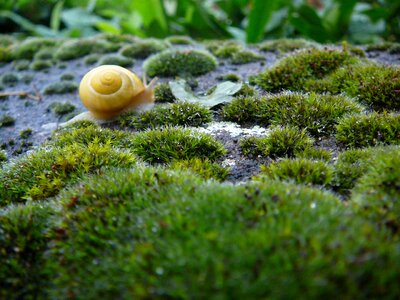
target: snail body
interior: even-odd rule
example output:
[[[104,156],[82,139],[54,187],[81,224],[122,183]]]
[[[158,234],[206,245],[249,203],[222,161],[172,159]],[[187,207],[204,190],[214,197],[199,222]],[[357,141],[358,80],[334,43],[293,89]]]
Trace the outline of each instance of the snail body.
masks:
[[[146,82],[142,82],[138,76],[132,72],[122,67],[114,65],[104,65],[93,69],[86,74],[81,81],[79,88],[80,99],[96,120],[109,120],[114,118],[126,111],[134,109],[143,104],[154,102],[154,97],[153,88],[155,80],[151,81],[149,85],[146,85]]]

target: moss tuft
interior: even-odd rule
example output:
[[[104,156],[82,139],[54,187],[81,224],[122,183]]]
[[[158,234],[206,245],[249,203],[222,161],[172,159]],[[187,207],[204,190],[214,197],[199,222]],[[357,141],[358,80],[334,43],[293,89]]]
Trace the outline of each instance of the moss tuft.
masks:
[[[59,82],[51,83],[45,87],[43,93],[47,95],[56,94],[62,94],[71,93],[75,92],[78,88],[78,84],[74,82],[68,81],[61,81]]]
[[[346,65],[353,64],[359,61],[359,59],[354,57],[346,51],[323,49],[310,49],[310,50],[299,52],[294,55],[286,57],[280,61],[274,66],[257,75],[256,82],[260,87],[267,91],[274,92],[279,92],[286,89],[295,90],[303,90],[307,80],[320,79],[330,74],[340,67]]]
[[[138,58],[142,59],[146,58],[151,55],[162,51],[167,49],[169,47],[168,43],[166,43],[162,41],[154,39],[148,39],[146,40],[138,41],[131,44],[127,45],[121,49],[120,53],[124,56],[132,58]]]
[[[58,49],[55,53],[55,58],[63,61],[81,57],[89,54],[96,53],[104,53],[108,52],[112,49],[112,45],[102,40],[90,39],[77,39],[71,40],[66,42],[58,48]]]
[[[307,135],[305,130],[300,130],[295,127],[279,127],[271,130],[267,136],[257,138],[253,137],[245,138],[240,141],[241,150],[246,155],[260,155],[269,156],[273,158],[282,157],[294,157],[299,152],[303,152],[308,147],[312,146],[313,140]]]
[[[35,59],[33,60],[49,60],[53,59],[54,54],[55,50],[54,48],[43,48],[36,52],[35,54],[33,58]]]
[[[237,65],[250,63],[259,61],[263,61],[265,60],[264,56],[263,56],[251,51],[246,51],[242,50],[244,51],[240,51],[233,54],[230,60],[232,64]]]
[[[212,55],[207,52],[198,50],[168,50],[154,55],[144,62],[144,68],[147,75],[153,77],[157,75],[162,76],[175,76],[179,75],[184,76],[192,75],[193,76],[205,74],[215,69],[217,65],[217,61]]]
[[[20,131],[19,134],[19,135],[21,139],[25,139],[29,138],[32,134],[32,132],[33,132],[31,128],[27,128],[25,129]]]
[[[160,103],[173,103],[176,99],[176,98],[173,94],[168,83],[159,83],[154,89],[155,102]]]
[[[303,152],[297,152],[296,155],[297,158],[305,158],[317,160],[328,161],[331,159],[332,154],[331,152],[321,148],[310,147],[306,147]]]
[[[209,41],[205,42],[205,45],[208,50],[217,57],[220,58],[231,58],[234,54],[243,50],[243,45],[237,42],[232,40],[228,41],[212,40],[213,41]]]
[[[165,106],[157,106],[150,110],[142,112],[138,114],[123,116],[119,119],[122,126],[127,125],[140,130],[165,126],[188,126],[197,127],[212,121],[212,112],[207,108],[199,104],[187,102],[180,102]]]
[[[220,75],[216,78],[221,81],[228,81],[237,82],[241,81],[241,77],[238,75],[234,73],[226,73],[228,74]]]
[[[182,36],[177,35],[173,36],[170,36],[164,40],[168,42],[168,43],[180,45],[190,45],[194,44],[194,43],[193,39],[188,36]]]
[[[59,102],[54,102],[48,106],[47,110],[50,111],[59,116],[63,116],[64,115],[72,112],[76,109],[75,105],[72,104],[68,102],[63,103]]]
[[[373,113],[365,115],[356,115],[347,117],[341,120],[337,126],[337,133],[336,135],[337,141],[347,147],[357,148],[362,147],[390,144],[400,144],[400,115],[396,114],[382,113],[383,114]]]
[[[42,70],[46,70],[52,67],[53,65],[53,63],[51,61],[47,60],[34,60],[30,65],[30,69],[33,70],[38,71]]]
[[[75,79],[75,77],[74,73],[68,72],[61,74],[60,79],[62,81],[71,81]]]
[[[76,143],[60,148],[55,148],[48,150],[38,150],[4,167],[0,172],[0,207],[10,203],[23,202],[29,199],[38,200],[54,196],[69,183],[76,181],[87,173],[92,173],[105,166],[122,167],[128,167],[134,165],[136,160],[132,154],[114,148],[109,144],[101,144],[95,140],[85,146]]]
[[[1,47],[0,45],[0,63],[7,62],[11,61],[13,59],[12,54],[12,50],[8,47]]]
[[[16,60],[13,62],[13,66],[15,70],[20,71],[29,70],[30,60],[24,59],[20,59],[22,60]]]
[[[3,151],[5,150],[0,150],[0,167],[6,160],[7,162],[8,155],[7,157],[7,152]]]
[[[113,55],[103,56],[100,60],[98,64],[99,65],[117,65],[122,67],[126,67],[131,66],[133,65],[135,61],[132,59],[121,55],[115,54],[117,55]]]
[[[14,57],[17,59],[32,59],[37,52],[45,48],[58,46],[61,42],[61,41],[55,39],[43,38],[30,38],[25,40],[21,43],[17,45],[13,52],[14,52]]]
[[[229,172],[229,168],[222,167],[222,166],[207,159],[191,158],[193,159],[174,161],[170,164],[169,168],[177,170],[188,170],[200,176],[205,179],[215,179],[219,181],[223,181],[228,176]]]
[[[102,55],[96,54],[90,54],[85,57],[84,62],[87,65],[91,65],[96,63],[100,60],[101,56]]]
[[[16,119],[11,116],[7,114],[3,114],[5,115],[0,116],[0,128],[2,127],[6,127],[14,125],[15,121],[15,120]]]
[[[1,83],[6,86],[14,86],[18,83],[19,79],[19,77],[16,73],[10,72],[5,72],[7,73],[3,73],[3,74],[1,77]]]
[[[335,126],[338,122],[340,118],[347,114],[358,113],[362,112],[363,108],[353,100],[344,96],[340,96],[308,94],[284,93],[257,98],[259,97],[248,97],[235,99],[223,108],[223,118],[228,121],[234,121],[242,124],[248,122],[254,122],[259,123],[265,126],[271,125],[287,125],[296,126],[300,128],[306,128],[311,135],[318,136],[328,135],[335,131]]]
[[[284,53],[293,51],[301,49],[306,49],[313,48],[317,47],[317,44],[313,42],[302,39],[287,39],[283,38],[283,39],[272,40],[270,41],[266,41],[258,45],[259,50],[262,51],[266,52],[268,51],[273,52]]]
[[[301,158],[295,159],[284,159],[280,161],[272,163],[266,167],[262,167],[262,174],[266,174],[269,178],[277,180],[292,180],[297,183],[302,184],[309,184],[326,186],[329,185],[332,180],[333,176],[333,168],[327,164],[321,161],[315,161],[307,159]]]
[[[208,159],[213,161],[226,153],[225,148],[217,141],[211,135],[194,131],[194,130],[177,127],[165,127],[165,128],[149,130],[136,134],[133,138],[133,151],[142,159],[151,163],[166,163],[175,160],[187,160],[193,158]]]

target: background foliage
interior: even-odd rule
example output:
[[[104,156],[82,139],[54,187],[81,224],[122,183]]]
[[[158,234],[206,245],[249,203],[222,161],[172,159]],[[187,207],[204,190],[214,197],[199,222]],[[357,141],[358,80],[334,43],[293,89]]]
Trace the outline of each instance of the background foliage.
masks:
[[[171,35],[189,35],[198,39],[221,38],[232,38],[249,42],[257,42],[264,39],[301,36],[320,42],[335,42],[341,40],[348,40],[354,43],[371,43],[383,40],[400,41],[400,0],[292,0],[134,0],[1,0],[0,5],[0,25],[3,32],[20,32],[31,35],[59,37],[76,37],[93,35],[100,31],[119,34],[128,33],[143,37],[165,37]]]

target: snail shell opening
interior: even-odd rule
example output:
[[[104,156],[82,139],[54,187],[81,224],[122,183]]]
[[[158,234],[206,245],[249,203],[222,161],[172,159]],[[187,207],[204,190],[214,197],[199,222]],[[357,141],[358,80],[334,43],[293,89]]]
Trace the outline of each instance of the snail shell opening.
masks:
[[[135,106],[136,96],[144,91],[145,87],[137,75],[130,71],[119,66],[111,65],[103,65],[88,72],[83,78],[80,84],[79,93],[81,100],[88,110],[94,114],[97,118],[104,119],[109,119],[115,117],[126,108]]]

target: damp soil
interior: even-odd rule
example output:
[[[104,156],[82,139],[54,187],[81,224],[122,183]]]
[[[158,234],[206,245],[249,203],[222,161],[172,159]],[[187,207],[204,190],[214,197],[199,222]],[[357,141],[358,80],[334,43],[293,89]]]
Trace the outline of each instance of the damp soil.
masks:
[[[73,116],[86,111],[79,98],[78,91],[62,94],[45,95],[43,91],[47,85],[61,81],[60,77],[65,73],[73,74],[75,79],[71,80],[78,84],[85,74],[97,65],[88,65],[84,63],[85,57],[69,61],[67,62],[58,62],[52,67],[44,71],[34,71],[30,70],[16,71],[13,62],[0,65],[0,75],[11,72],[17,74],[19,78],[32,77],[31,82],[20,80],[13,86],[8,86],[0,93],[26,92],[32,94],[39,94],[42,99],[38,100],[14,95],[0,98],[0,117],[4,115],[12,116],[16,121],[12,126],[0,127],[0,145],[8,154],[12,158],[22,155],[43,143],[60,124]],[[245,131],[256,124],[248,124],[242,126],[234,125],[240,128],[232,137],[231,131],[218,128],[209,128],[208,132],[216,137],[228,149],[227,154],[220,160],[222,164],[230,167],[229,181],[238,182],[245,181],[259,173],[260,165],[270,163],[269,159],[258,157],[248,157],[243,155],[239,148],[239,140],[250,133]],[[231,64],[229,60],[219,59],[219,64],[215,70],[204,75],[195,78],[199,84],[193,90],[198,94],[204,94],[215,85],[221,82],[218,78],[222,75],[234,73],[240,76],[244,82],[248,81],[249,76],[254,75],[272,66],[284,56],[271,52],[260,52],[254,47],[247,48],[265,57],[265,61],[238,65]],[[400,65],[400,54],[391,54],[380,51],[366,52],[368,58],[387,65]],[[59,117],[49,109],[50,104],[57,103],[72,103],[75,107],[74,113]],[[334,160],[340,149],[333,138],[316,141],[316,146],[332,151]],[[142,78],[143,72],[143,59],[136,59],[134,65],[128,68]],[[24,139],[20,137],[20,132],[27,129],[32,129],[32,134]],[[159,78],[160,83],[176,79],[171,77]],[[217,116],[213,122],[222,122]],[[204,125],[206,130],[210,125]],[[254,135],[258,135],[255,130]]]

